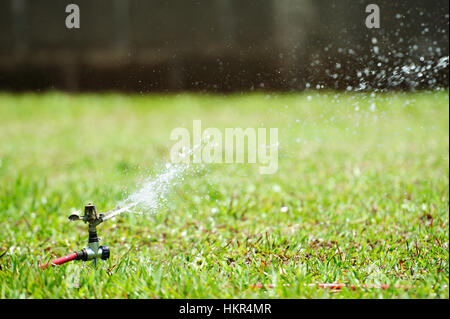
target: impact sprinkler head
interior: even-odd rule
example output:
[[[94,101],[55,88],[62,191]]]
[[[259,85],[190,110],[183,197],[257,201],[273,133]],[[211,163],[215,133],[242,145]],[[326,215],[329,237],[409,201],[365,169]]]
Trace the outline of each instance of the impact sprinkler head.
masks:
[[[85,223],[89,223],[89,229],[95,229],[98,225],[104,221],[104,214],[98,214],[96,208],[96,206],[90,203],[84,207],[84,216],[79,217],[79,215],[75,213],[70,215],[69,218],[70,221],[74,221],[81,220],[85,222]]]
[[[97,235],[97,231],[96,227],[104,221],[104,214],[98,214],[95,206],[90,203],[84,207],[84,216],[80,216],[77,214],[72,214],[68,217],[70,221],[75,221],[79,220],[83,221],[88,224],[88,232],[89,234],[88,247],[76,252],[66,256],[56,259],[51,262],[52,265],[59,265],[72,260],[80,260],[87,261],[92,260],[95,268],[98,258],[105,260],[109,259],[110,255],[110,251],[109,247],[105,245],[99,246],[99,239]],[[41,268],[46,268],[50,265],[47,263],[43,265],[42,264]]]

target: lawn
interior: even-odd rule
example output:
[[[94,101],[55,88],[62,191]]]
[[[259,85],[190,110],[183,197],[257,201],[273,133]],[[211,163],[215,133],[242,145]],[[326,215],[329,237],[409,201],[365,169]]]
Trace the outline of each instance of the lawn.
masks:
[[[66,94],[53,92],[40,94],[0,94],[0,298],[378,298],[449,298],[449,91],[389,94],[312,92],[298,94],[254,94],[214,95],[188,94],[172,95]],[[73,209],[80,210],[89,202],[95,203],[100,212],[112,209],[145,181],[164,171],[171,147],[170,132],[177,127],[192,129],[192,120],[201,119],[203,127],[277,127],[279,131],[279,168],[274,175],[260,175],[256,164],[217,164],[193,166],[191,172],[175,182],[156,213],[123,214],[99,227],[99,236],[111,249],[111,258],[94,269],[89,265],[79,261],[41,271],[37,264],[82,248],[87,244],[86,226],[66,219]],[[389,284],[389,289],[364,288],[335,291],[316,287],[318,283],[333,282],[352,284]],[[263,288],[251,288],[260,283]]]

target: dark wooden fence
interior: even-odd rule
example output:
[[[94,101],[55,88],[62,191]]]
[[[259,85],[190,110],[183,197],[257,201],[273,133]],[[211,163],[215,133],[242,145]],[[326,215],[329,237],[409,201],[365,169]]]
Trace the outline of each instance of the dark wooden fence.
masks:
[[[448,55],[448,0],[421,1],[295,0],[162,0],[0,0],[0,90],[43,90],[47,89],[86,90],[176,91],[183,90],[222,91],[245,90],[301,90],[311,84],[334,89],[344,89],[358,84],[357,71],[377,63],[373,51],[373,38],[377,39],[380,54],[388,58],[384,65],[389,70],[398,65],[421,61],[419,57],[434,59]],[[377,3],[381,10],[381,29],[368,29],[365,25],[365,7],[370,3]],[[81,11],[81,29],[67,29],[65,7],[70,3],[78,4]],[[448,69],[437,72],[435,85],[448,86]],[[388,88],[390,84],[378,81],[377,86]],[[374,87],[376,79],[369,79],[370,87]]]

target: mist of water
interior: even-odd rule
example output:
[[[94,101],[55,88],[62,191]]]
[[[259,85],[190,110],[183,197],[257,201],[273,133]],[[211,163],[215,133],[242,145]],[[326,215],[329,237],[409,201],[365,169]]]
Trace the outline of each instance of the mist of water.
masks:
[[[104,221],[126,212],[139,214],[144,213],[150,214],[154,213],[162,207],[167,204],[170,193],[176,186],[184,182],[186,177],[190,174],[194,173],[198,173],[203,170],[204,164],[199,164],[183,163],[175,164],[168,162],[163,170],[157,175],[146,178],[143,184],[139,189],[132,193],[125,199],[119,203],[118,207],[105,213]],[[208,139],[204,139],[200,145],[196,145],[189,149],[184,149],[182,156],[191,156],[197,148],[203,148],[210,143]]]
[[[131,194],[119,204],[117,208],[106,213],[104,219],[105,220],[112,218],[124,212],[141,213],[153,213],[167,203],[167,197],[173,188],[184,180],[184,177],[190,169],[190,166],[185,164],[172,164],[168,163],[163,171],[159,174],[153,177],[149,177],[139,189]]]

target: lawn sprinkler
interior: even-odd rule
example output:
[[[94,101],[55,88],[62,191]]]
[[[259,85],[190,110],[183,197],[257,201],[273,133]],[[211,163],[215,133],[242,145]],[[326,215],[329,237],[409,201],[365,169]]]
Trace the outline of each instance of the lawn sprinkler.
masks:
[[[46,263],[40,266],[43,270],[50,265],[60,265],[73,260],[93,261],[93,266],[95,267],[97,263],[97,259],[107,260],[110,256],[110,249],[105,245],[99,246],[99,239],[97,236],[97,226],[107,219],[109,219],[102,214],[98,214],[95,206],[90,203],[84,207],[84,216],[80,216],[77,214],[72,214],[68,217],[70,221],[76,221],[81,220],[88,224],[88,232],[89,234],[88,247],[68,255],[54,260],[49,263]]]

